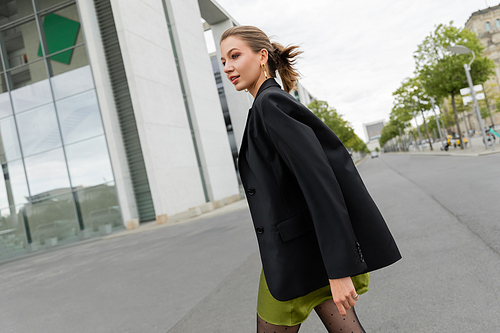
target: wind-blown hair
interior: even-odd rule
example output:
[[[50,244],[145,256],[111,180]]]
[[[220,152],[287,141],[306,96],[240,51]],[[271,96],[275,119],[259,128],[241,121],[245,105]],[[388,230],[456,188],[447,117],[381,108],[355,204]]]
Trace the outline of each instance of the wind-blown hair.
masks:
[[[285,91],[289,92],[295,88],[299,75],[298,71],[295,68],[296,58],[303,52],[298,50],[299,46],[284,46],[275,42],[271,42],[268,36],[259,28],[252,26],[235,26],[224,31],[220,39],[220,43],[227,38],[231,36],[235,36],[245,42],[253,52],[257,53],[264,49],[268,50],[268,60],[267,64],[271,77],[276,77],[276,72],[278,72],[284,87],[283,87]]]

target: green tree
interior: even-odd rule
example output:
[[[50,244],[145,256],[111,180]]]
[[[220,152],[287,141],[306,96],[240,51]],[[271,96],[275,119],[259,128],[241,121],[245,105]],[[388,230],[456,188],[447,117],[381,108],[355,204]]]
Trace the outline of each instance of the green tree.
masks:
[[[308,108],[330,128],[340,139],[346,148],[350,148],[357,152],[361,152],[370,153],[366,145],[355,133],[351,125],[338,114],[335,108],[330,107],[326,101],[315,100],[308,105]]]
[[[448,51],[446,48],[451,45],[462,45],[468,48],[474,52],[476,58],[471,67],[471,74],[474,84],[482,84],[494,73],[493,69],[495,65],[491,59],[482,56],[484,47],[474,33],[467,29],[461,29],[453,26],[453,21],[448,25],[439,24],[435,29],[418,47],[414,54],[414,58],[416,63],[416,69],[420,80],[428,95],[440,98],[444,98],[450,96],[452,104],[455,122],[462,142],[461,131],[459,125],[457,110],[455,102],[455,96],[459,94],[460,89],[468,86],[467,80],[464,69],[464,64],[471,62],[472,55],[458,55]]]
[[[429,111],[431,109],[431,105],[430,98],[427,94],[417,76],[414,78],[406,78],[402,83],[401,87],[396,90],[393,94],[395,96],[395,100],[399,105],[404,104],[409,116],[410,115],[415,115],[420,112],[422,116],[424,123],[424,128],[428,138],[431,150],[433,149],[427,124],[425,116],[425,112]]]

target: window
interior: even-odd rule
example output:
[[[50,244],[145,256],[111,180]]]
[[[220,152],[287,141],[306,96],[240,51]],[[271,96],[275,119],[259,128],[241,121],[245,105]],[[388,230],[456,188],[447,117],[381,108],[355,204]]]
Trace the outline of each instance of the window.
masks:
[[[500,19],[496,19],[495,24],[497,28],[500,28]]]
[[[485,27],[486,31],[490,31],[491,29],[491,27],[490,22],[486,22],[485,25]]]

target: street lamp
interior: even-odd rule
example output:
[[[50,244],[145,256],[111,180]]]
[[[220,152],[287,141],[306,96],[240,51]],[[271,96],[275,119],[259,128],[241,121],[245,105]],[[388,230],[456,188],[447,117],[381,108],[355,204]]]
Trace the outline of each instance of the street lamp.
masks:
[[[477,118],[479,122],[479,125],[481,129],[484,144],[486,149],[488,149],[488,143],[486,137],[485,131],[484,130],[484,126],[480,112],[479,107],[470,74],[470,66],[475,59],[475,53],[467,47],[460,45],[453,46],[448,46],[447,49],[452,52],[458,54],[467,54],[472,53],[473,57],[469,64],[464,64],[464,67],[469,86],[473,100],[475,108]]]

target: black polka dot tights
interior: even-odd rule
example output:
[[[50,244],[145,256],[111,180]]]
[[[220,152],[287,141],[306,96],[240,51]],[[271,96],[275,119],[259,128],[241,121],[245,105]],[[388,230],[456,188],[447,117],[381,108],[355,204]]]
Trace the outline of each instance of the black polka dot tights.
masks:
[[[347,315],[345,316],[340,315],[336,306],[332,299],[330,299],[316,307],[315,310],[321,320],[329,333],[335,332],[336,333],[366,333],[359,321],[355,312],[354,307],[347,311]],[[289,326],[280,326],[271,324],[265,321],[258,316],[257,317],[257,333],[297,333],[301,325]]]

